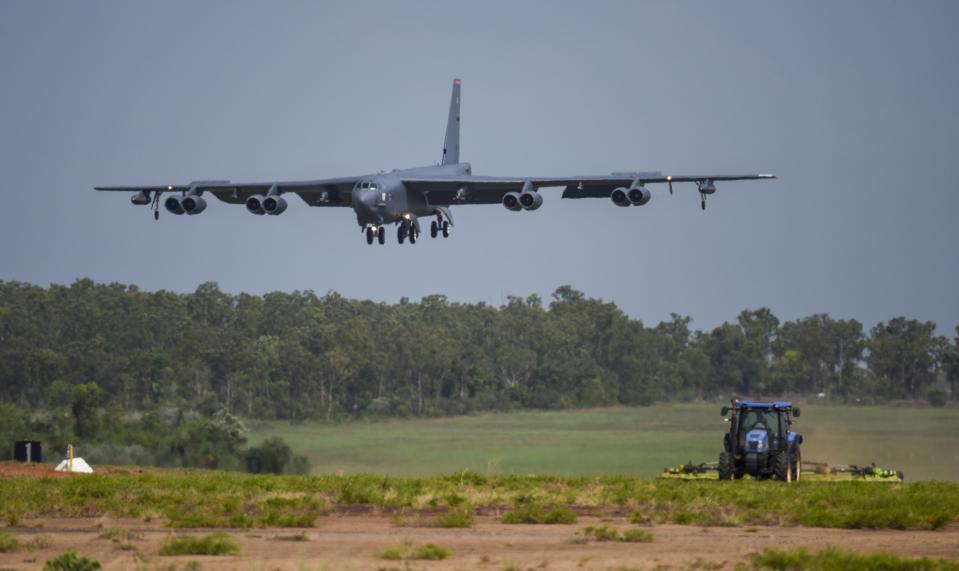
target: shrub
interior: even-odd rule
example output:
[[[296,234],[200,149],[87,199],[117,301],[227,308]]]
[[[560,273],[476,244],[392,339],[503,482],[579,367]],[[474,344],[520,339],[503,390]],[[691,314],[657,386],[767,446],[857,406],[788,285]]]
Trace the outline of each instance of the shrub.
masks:
[[[264,473],[283,474],[293,458],[292,449],[282,438],[274,437],[266,440],[258,446],[249,448],[246,454],[246,461],[247,471],[251,473]]]
[[[633,528],[622,532],[622,541],[627,542],[631,542],[648,543],[654,540],[652,533],[639,528]]]
[[[911,559],[889,554],[861,554],[844,551],[834,547],[829,547],[816,553],[810,553],[804,549],[792,550],[780,550],[772,549],[750,556],[751,568],[755,570],[796,571],[869,571],[873,570],[892,571],[959,571],[959,563],[944,559],[931,558]]]
[[[565,506],[556,506],[548,509],[540,504],[529,502],[520,502],[514,510],[504,515],[501,521],[507,524],[519,524],[523,523],[532,524],[568,524],[577,522],[577,516],[571,509]]]
[[[944,407],[947,403],[947,394],[942,390],[933,390],[928,393],[928,401],[931,406],[936,407]]]
[[[194,555],[231,555],[239,553],[239,547],[235,540],[223,532],[200,537],[181,536],[168,539],[161,547],[159,554],[163,556]]]
[[[377,555],[382,559],[389,560],[403,560],[410,552],[412,545],[410,542],[405,542],[400,544],[383,549]]]
[[[473,526],[473,512],[470,506],[464,504],[453,508],[434,519],[433,526],[444,528],[469,528]]]
[[[602,526],[598,527],[588,526],[582,530],[584,535],[586,538],[601,542],[606,541],[617,541],[620,536],[619,532],[614,529],[607,526]]]
[[[410,558],[420,560],[442,560],[447,558],[450,554],[449,550],[432,543],[428,543],[417,547],[413,552]]]
[[[5,553],[15,551],[19,546],[19,542],[16,537],[8,533],[4,532],[0,532],[0,553]]]
[[[451,554],[449,550],[432,543],[425,544],[414,548],[412,542],[407,541],[385,549],[379,552],[378,556],[383,559],[390,560],[442,560],[447,558]]]
[[[590,526],[583,529],[583,532],[586,539],[602,542],[608,541],[621,542],[634,542],[647,543],[653,541],[653,535],[649,532],[638,528],[634,528],[621,532],[613,528],[606,526],[595,527]]]
[[[46,562],[42,569],[44,571],[98,571],[103,569],[98,561],[77,554],[75,550],[71,549],[67,553]]]
[[[290,466],[287,470],[287,473],[297,475],[308,475],[311,473],[312,469],[311,463],[307,457],[302,455],[295,455]]]

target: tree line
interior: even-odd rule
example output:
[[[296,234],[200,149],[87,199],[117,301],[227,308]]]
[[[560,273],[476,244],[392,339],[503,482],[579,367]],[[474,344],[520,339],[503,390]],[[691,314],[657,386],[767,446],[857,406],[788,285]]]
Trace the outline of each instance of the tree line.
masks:
[[[511,297],[499,308],[482,303],[456,303],[439,294],[392,304],[349,299],[335,293],[319,296],[310,291],[256,295],[223,293],[214,282],[201,284],[194,293],[147,292],[130,285],[97,283],[82,278],[67,286],[40,287],[18,282],[0,282],[0,400],[27,411],[61,411],[70,416],[73,431],[96,433],[104,415],[83,415],[84,407],[126,415],[158,414],[164,410],[201,412],[208,420],[219,411],[240,418],[332,421],[359,417],[449,415],[491,410],[550,409],[618,404],[645,405],[660,401],[823,394],[831,399],[871,403],[897,399],[946,399],[959,385],[959,326],[953,340],[936,335],[936,324],[897,317],[866,330],[860,322],[820,314],[782,322],[767,308],[743,310],[735,321],[707,330],[693,330],[689,316],[672,315],[670,320],[649,326],[624,314],[615,304],[591,298],[567,285],[558,288],[547,305],[539,296]]]

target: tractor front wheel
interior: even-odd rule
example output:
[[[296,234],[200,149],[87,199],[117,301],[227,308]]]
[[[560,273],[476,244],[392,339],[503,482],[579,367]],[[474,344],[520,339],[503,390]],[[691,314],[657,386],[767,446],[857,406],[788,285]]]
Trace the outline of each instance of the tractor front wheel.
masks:
[[[735,478],[735,467],[733,458],[731,453],[726,452],[721,452],[719,459],[718,466],[719,480],[730,480]]]
[[[791,455],[786,452],[779,452],[772,457],[771,462],[772,471],[776,479],[786,482],[792,482]]]

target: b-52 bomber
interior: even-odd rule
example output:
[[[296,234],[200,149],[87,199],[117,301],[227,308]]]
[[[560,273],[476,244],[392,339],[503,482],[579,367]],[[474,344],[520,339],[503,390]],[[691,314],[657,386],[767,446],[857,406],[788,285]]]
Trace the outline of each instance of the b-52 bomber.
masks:
[[[312,207],[351,207],[368,244],[384,244],[386,225],[396,225],[398,242],[414,244],[421,234],[420,218],[435,217],[430,224],[430,237],[449,237],[452,225],[451,206],[501,203],[509,211],[537,210],[543,203],[542,188],[563,187],[562,199],[605,198],[620,207],[647,205],[651,198],[650,184],[667,184],[671,195],[674,183],[696,183],[704,211],[707,196],[716,192],[716,182],[776,178],[770,174],[718,175],[664,175],[659,172],[617,172],[602,176],[546,177],[510,177],[474,176],[470,163],[460,162],[460,108],[461,80],[454,79],[441,163],[436,165],[354,176],[303,181],[276,181],[247,183],[222,180],[205,180],[175,185],[111,186],[95,187],[99,191],[124,191],[134,193],[131,200],[134,205],[150,205],[155,219],[159,218],[161,196],[166,193],[163,207],[173,215],[198,215],[207,208],[206,194],[211,194],[221,201],[232,204],[244,204],[248,212],[255,215],[280,215],[288,208],[287,194],[295,194]]]

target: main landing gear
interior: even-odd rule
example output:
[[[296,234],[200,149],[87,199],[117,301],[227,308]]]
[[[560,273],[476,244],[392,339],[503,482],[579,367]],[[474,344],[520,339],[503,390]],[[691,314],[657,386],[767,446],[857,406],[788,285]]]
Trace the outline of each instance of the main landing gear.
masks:
[[[373,244],[374,238],[378,241],[379,244],[385,244],[385,228],[381,226],[379,227],[367,226],[365,231],[366,235],[366,239],[368,244]]]
[[[403,244],[408,240],[410,244],[415,244],[420,235],[416,228],[415,220],[410,220],[402,219],[397,226],[397,239],[398,243]],[[365,226],[362,230],[365,234],[367,243],[371,245],[376,241],[380,244],[385,244],[385,226],[370,224]],[[441,232],[444,237],[448,237],[450,232],[450,225],[448,221],[444,220],[433,221],[431,228],[431,234],[434,238]]]
[[[397,234],[398,242],[402,245],[407,238],[409,238],[409,244],[415,244],[418,237],[418,233],[412,223],[407,221],[399,223]]]
[[[444,238],[448,238],[450,234],[450,224],[448,220],[444,220],[438,216],[437,219],[431,222],[430,234],[432,238],[436,238],[441,233]]]

